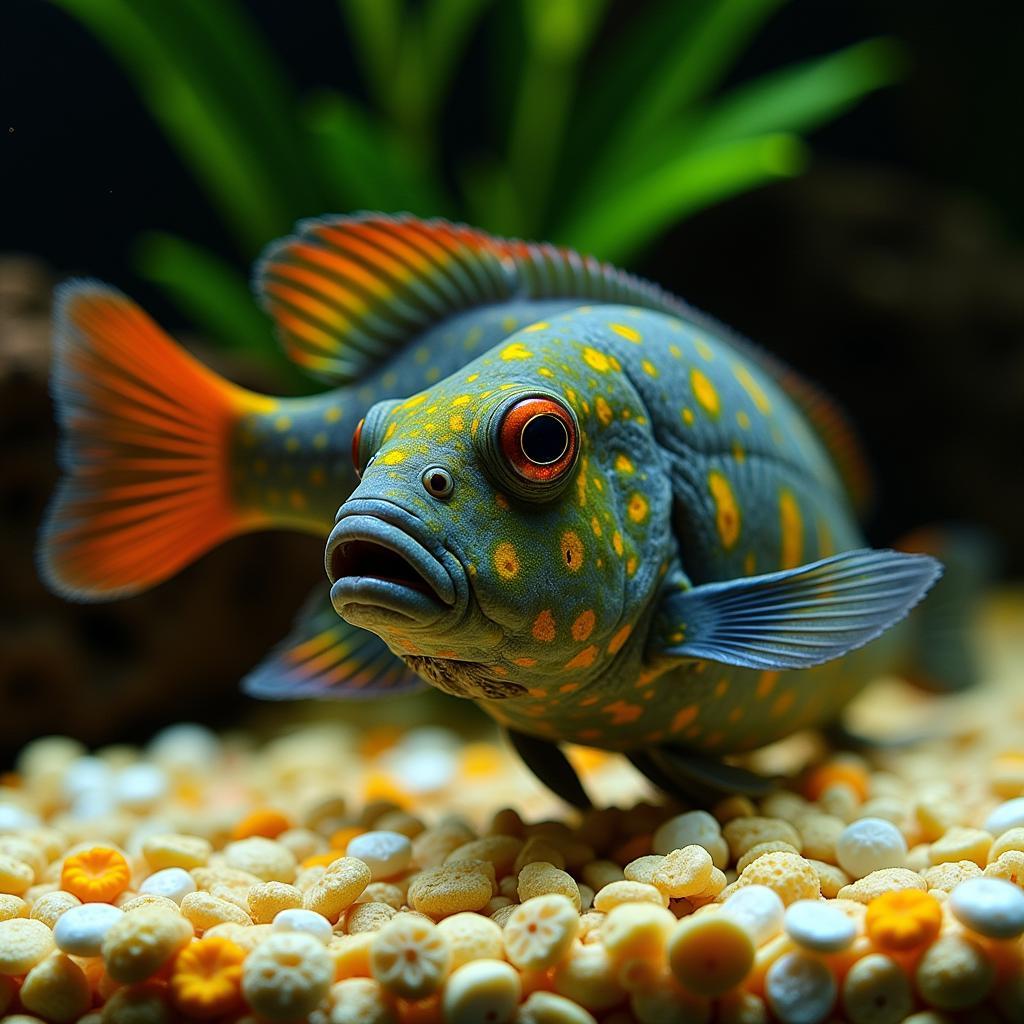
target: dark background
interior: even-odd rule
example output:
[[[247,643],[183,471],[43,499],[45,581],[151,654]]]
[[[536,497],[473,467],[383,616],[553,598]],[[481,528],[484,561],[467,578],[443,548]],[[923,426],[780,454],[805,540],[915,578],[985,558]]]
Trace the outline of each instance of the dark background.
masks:
[[[879,499],[868,530],[875,544],[888,543],[919,523],[959,521],[981,525],[998,545],[1003,576],[1024,574],[1024,274],[1022,162],[1024,5],[1008,2],[942,3],[926,0],[793,0],[770,21],[733,72],[732,81],[879,34],[901,41],[908,63],[906,75],[812,137],[813,160],[807,174],[714,207],[676,227],[633,267],[769,347],[839,397],[858,425],[877,470]],[[283,632],[302,594],[318,577],[318,542],[280,536],[234,541],[153,594],[116,606],[72,608],[41,592],[31,569],[30,542],[53,477],[53,433],[48,410],[30,397],[40,372],[21,351],[17,366],[0,366],[0,556],[4,581],[0,601],[0,756],[39,731],[66,730],[97,742],[183,716],[232,721],[239,709],[233,681]],[[76,22],[43,0],[4,0],[0,5],[0,68],[3,104],[1,253],[23,253],[41,260],[41,269],[17,264],[15,298],[0,296],[19,315],[41,314],[24,292],[45,290],[46,273],[95,275],[126,289],[173,331],[190,328],[164,297],[133,274],[130,247],[142,229],[168,229],[242,263],[218,217],[147,114],[115,60]],[[326,84],[358,94],[360,85],[333,0],[249,0],[246,4],[302,92]],[[445,152],[464,152],[488,146],[490,98],[456,80],[445,116]],[[619,1],[595,48],[609,44],[631,5]],[[477,83],[490,54],[481,39],[464,74]]]

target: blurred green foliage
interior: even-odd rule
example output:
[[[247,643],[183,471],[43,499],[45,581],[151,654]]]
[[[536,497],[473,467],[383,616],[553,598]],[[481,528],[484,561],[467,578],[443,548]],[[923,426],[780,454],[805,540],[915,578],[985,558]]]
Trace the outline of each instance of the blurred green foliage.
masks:
[[[721,83],[761,26],[785,0],[652,0],[617,11],[613,39],[597,38],[610,16],[608,0],[337,0],[343,31],[360,69],[366,92],[358,99],[334,90],[299,97],[240,0],[55,0],[96,34],[124,66],[147,106],[220,213],[238,244],[238,267],[182,238],[152,231],[139,240],[139,273],[163,288],[211,338],[270,360],[282,359],[251,297],[242,265],[304,216],[369,208],[454,217],[502,234],[556,241],[623,263],[681,218],[743,190],[799,172],[804,159],[802,136],[893,78],[900,60],[893,43],[877,38],[780,70],[722,92]],[[461,69],[461,85],[484,95],[489,137],[452,153],[442,152],[447,105]]]

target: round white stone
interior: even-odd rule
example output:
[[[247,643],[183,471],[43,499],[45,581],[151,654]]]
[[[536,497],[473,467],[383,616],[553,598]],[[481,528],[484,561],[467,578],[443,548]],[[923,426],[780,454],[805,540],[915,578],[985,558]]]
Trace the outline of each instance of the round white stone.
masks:
[[[147,763],[139,763],[130,766],[121,771],[116,778],[114,786],[115,797],[119,804],[130,809],[146,809],[158,801],[166,794],[168,787],[167,775],[159,766]]]
[[[1012,939],[1024,933],[1024,891],[1009,881],[997,878],[975,877],[962,882],[953,889],[948,901],[951,911],[961,923],[981,935],[997,939]]]
[[[41,823],[40,818],[36,815],[15,804],[2,803],[0,807],[0,834],[17,831],[23,829],[30,829],[38,827]]]
[[[760,946],[778,934],[783,928],[785,909],[784,903],[775,891],[764,885],[750,885],[735,890],[726,901],[722,912],[729,916],[749,932],[756,945]]]
[[[856,937],[857,928],[853,920],[841,911],[825,902],[810,899],[793,902],[785,912],[784,927],[790,938],[799,945],[811,951],[822,953],[834,953],[846,949]]]
[[[458,771],[458,758],[448,749],[423,746],[415,746],[408,749],[401,749],[391,752],[384,761],[385,766],[397,779],[403,788],[412,793],[421,794],[433,793],[447,787],[455,778]]]
[[[405,870],[411,862],[412,850],[411,840],[403,834],[390,831],[371,831],[354,837],[348,844],[346,852],[348,856],[360,859],[370,868],[372,880],[376,881],[394,876]]]
[[[831,970],[822,961],[802,953],[792,952],[782,956],[771,965],[765,977],[765,995],[770,1008],[780,1024],[820,1024],[829,1017],[837,996],[837,986]]]
[[[189,774],[216,761],[220,754],[220,743],[216,735],[204,726],[188,723],[181,723],[166,728],[153,737],[148,747],[148,756],[167,770]]]
[[[121,909],[105,903],[87,903],[67,909],[58,919],[53,929],[55,944],[65,953],[78,956],[89,957],[99,956],[104,938],[111,927],[125,915]]]
[[[655,831],[652,842],[653,853],[664,855],[691,845],[705,846],[707,842],[721,836],[721,829],[717,820],[708,811],[696,810],[677,815],[667,820]]]
[[[333,929],[329,920],[321,914],[310,910],[299,908],[293,908],[280,911],[274,918],[272,924],[272,930],[276,932],[300,932],[322,941],[325,945],[329,943],[333,933]]]
[[[867,817],[857,820],[846,827],[837,840],[836,850],[839,866],[856,880],[877,870],[904,866],[907,854],[907,844],[902,832],[892,823],[884,819]]]
[[[197,887],[191,875],[185,870],[179,867],[172,867],[154,872],[143,881],[138,890],[140,894],[146,894],[163,896],[172,900],[176,903],[180,903],[184,896],[196,891]]]
[[[1007,801],[994,808],[987,818],[983,828],[997,838],[1011,828],[1024,826],[1024,797],[1019,797]]]
[[[69,803],[74,803],[78,797],[98,791],[106,792],[110,790],[113,776],[110,767],[101,759],[91,756],[85,756],[74,759],[66,766],[62,779],[62,791]]]

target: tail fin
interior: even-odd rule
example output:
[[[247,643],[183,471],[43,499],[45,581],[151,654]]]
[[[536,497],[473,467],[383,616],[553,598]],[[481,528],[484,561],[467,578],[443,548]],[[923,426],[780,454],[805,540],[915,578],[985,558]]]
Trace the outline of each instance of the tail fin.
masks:
[[[900,550],[931,554],[944,564],[944,574],[910,619],[914,634],[909,664],[904,674],[916,685],[935,693],[954,693],[968,688],[978,680],[979,672],[972,629],[986,585],[993,579],[996,553],[992,542],[980,532],[967,527],[934,527],[917,530],[899,543]]]
[[[229,491],[228,448],[232,425],[240,414],[259,408],[264,400],[220,378],[177,345],[138,306],[117,290],[87,280],[63,284],[55,296],[55,351],[50,387],[64,434],[60,458],[64,474],[40,535],[39,566],[44,579],[54,591],[76,600],[100,600],[137,593],[164,580],[227,537],[259,525],[233,508]]]

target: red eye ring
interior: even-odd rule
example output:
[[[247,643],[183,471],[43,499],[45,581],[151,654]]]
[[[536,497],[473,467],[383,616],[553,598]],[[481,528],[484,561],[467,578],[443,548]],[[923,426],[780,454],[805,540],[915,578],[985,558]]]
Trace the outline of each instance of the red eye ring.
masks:
[[[578,441],[576,423],[570,412],[557,400],[541,397],[528,397],[518,402],[505,413],[499,432],[499,441],[502,454],[515,472],[525,480],[540,482],[554,481],[560,477],[574,464]]]
[[[362,471],[362,466],[360,458],[360,445],[362,433],[365,422],[365,417],[360,419],[353,434],[351,448],[352,460],[357,478],[361,479]]]

